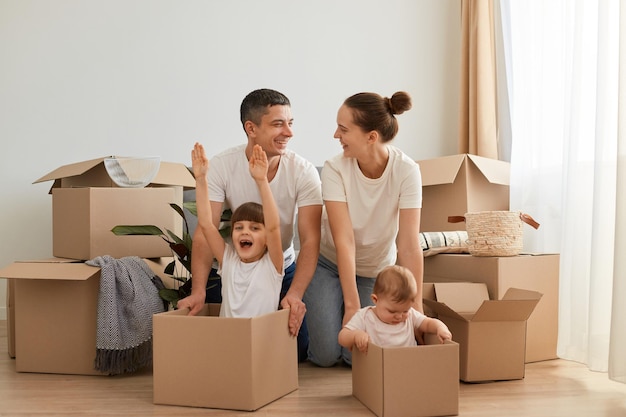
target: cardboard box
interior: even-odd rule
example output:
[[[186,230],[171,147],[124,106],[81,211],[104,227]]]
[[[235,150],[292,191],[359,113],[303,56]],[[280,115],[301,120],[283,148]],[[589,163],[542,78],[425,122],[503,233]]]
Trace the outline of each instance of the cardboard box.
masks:
[[[370,343],[366,355],[355,349],[352,355],[352,375],[353,395],[375,414],[380,417],[409,416],[439,416],[458,415],[459,391],[459,345],[453,341],[441,344],[435,339],[430,344],[413,347],[391,348],[383,348]]]
[[[434,283],[436,300],[424,299],[424,303],[429,306],[448,327],[453,335],[453,340],[459,343],[460,355],[460,380],[467,382],[479,382],[501,380],[523,379],[525,372],[526,321],[542,296],[539,292],[510,288],[501,300],[489,300],[487,288],[484,283]]]
[[[116,236],[110,230],[117,225],[155,225],[164,231],[168,229],[180,236],[183,228],[183,219],[168,204],[175,203],[182,207],[184,187],[195,187],[195,180],[185,165],[166,162],[161,162],[160,169],[153,182],[144,188],[120,188],[110,178],[104,166],[104,157],[62,166],[38,179],[34,182],[54,181],[50,192],[52,196],[53,228],[53,256],[58,257],[85,260],[92,259],[98,256],[107,255],[117,258],[128,256],[137,256],[147,258],[171,256],[171,250],[160,236]]]
[[[558,254],[531,254],[508,257],[477,257],[465,254],[440,254],[424,259],[424,282],[481,282],[486,283],[490,299],[501,299],[509,288],[519,288],[538,292],[544,294],[527,321],[526,363],[557,358],[559,285],[559,266],[560,258]]]
[[[288,332],[288,309],[252,318],[219,318],[219,305],[207,304],[197,316],[187,316],[188,309],[175,310],[153,315],[153,338],[153,400],[155,404],[160,404],[253,411],[297,389],[298,377],[297,342]]]
[[[7,342],[8,354],[10,358],[15,358],[15,338],[14,317],[15,316],[14,309],[14,285],[12,279],[6,279],[7,285],[6,301],[7,311]]]
[[[432,159],[418,161],[422,177],[423,191],[420,231],[424,232],[431,231],[437,232],[442,231],[465,230],[465,223],[448,223],[448,216],[463,216],[465,213],[490,210],[509,210],[509,191],[510,163],[469,154],[460,154]]]
[[[15,307],[8,323],[8,334],[14,334],[16,371],[25,372],[89,375],[105,375],[94,369],[94,361],[96,353],[97,308],[100,278],[100,268],[90,266],[76,260],[51,258],[31,261],[17,261],[0,270],[0,278],[8,278],[15,292],[10,293],[9,303]],[[163,270],[164,265],[158,260],[145,260],[158,276]]]

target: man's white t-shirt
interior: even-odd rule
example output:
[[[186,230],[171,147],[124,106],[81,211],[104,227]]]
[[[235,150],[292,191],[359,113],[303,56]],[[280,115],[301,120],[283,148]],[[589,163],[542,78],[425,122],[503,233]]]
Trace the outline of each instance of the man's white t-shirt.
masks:
[[[363,175],[355,158],[345,158],[341,153],[326,162],[321,172],[323,201],[347,202],[353,229],[356,248],[356,274],[363,277],[375,277],[384,266],[395,264],[397,255],[396,239],[398,231],[399,210],[409,208],[422,208],[422,186],[421,175],[418,164],[394,146],[389,146],[389,159],[382,176],[374,180]],[[320,254],[337,265],[336,252],[325,207],[322,216],[322,228]]]
[[[283,277],[283,270],[279,273],[272,262],[268,252],[258,261],[247,263],[241,261],[237,253],[232,245],[226,244],[224,256],[218,272],[221,277],[222,287],[222,303],[220,309],[220,317],[254,317],[273,312],[278,310],[279,300]]]
[[[285,269],[295,261],[295,253],[293,245],[294,225],[298,208],[313,205],[322,205],[320,177],[314,165],[294,152],[287,150],[281,157],[276,176],[270,181],[270,186],[279,211],[281,230],[281,235]],[[249,171],[249,164],[245,154],[246,145],[241,145],[222,152],[211,159],[208,176],[208,184],[210,200],[224,203],[224,209],[230,208],[234,211],[239,205],[251,201],[261,204],[261,197],[257,186]]]
[[[409,309],[409,315],[406,321],[396,324],[391,324],[385,323],[377,317],[374,310],[376,306],[368,306],[358,310],[345,327],[351,330],[364,330],[369,336],[371,342],[381,347],[404,347],[417,345],[415,332],[422,323],[426,316],[413,308]]]

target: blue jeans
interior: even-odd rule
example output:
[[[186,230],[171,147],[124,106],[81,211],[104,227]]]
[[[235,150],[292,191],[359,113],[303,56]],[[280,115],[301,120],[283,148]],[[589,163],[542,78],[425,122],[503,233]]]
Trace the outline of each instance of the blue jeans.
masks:
[[[338,334],[342,327],[344,308],[343,295],[338,273],[337,266],[324,257],[320,255],[314,276],[306,291],[304,299],[307,309],[307,319],[310,341],[309,339],[308,359],[313,363],[319,366],[326,367],[334,366],[342,361],[351,366],[351,352],[338,344]],[[371,295],[375,280],[372,278],[355,276],[361,307],[372,305]]]
[[[216,269],[212,268],[209,275],[206,292],[205,303],[221,303],[222,299],[221,294],[221,279]],[[306,360],[309,341],[309,337],[308,333],[306,315],[305,315],[299,332],[297,337],[298,355],[298,360],[302,361]],[[294,262],[285,269],[280,296],[281,301],[286,294],[292,282],[295,273],[296,263]]]

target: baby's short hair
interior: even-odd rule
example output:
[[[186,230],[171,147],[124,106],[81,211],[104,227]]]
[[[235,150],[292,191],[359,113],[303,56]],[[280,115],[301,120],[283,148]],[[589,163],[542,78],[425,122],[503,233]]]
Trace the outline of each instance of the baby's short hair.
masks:
[[[395,302],[414,301],[417,296],[418,291],[414,276],[408,268],[397,265],[391,265],[382,269],[377,276],[372,293],[380,297],[383,296],[388,296]]]

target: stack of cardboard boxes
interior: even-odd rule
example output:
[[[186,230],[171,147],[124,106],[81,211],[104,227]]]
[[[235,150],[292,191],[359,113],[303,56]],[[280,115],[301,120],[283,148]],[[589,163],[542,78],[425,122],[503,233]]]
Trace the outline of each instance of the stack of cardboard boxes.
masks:
[[[52,181],[53,259],[15,262],[0,271],[0,277],[9,279],[9,353],[16,358],[16,370],[20,372],[101,375],[94,367],[100,270],[83,262],[105,254],[114,257],[137,256],[144,258],[153,271],[167,284],[170,279],[163,271],[172,258],[170,249],[160,236],[117,236],[110,231],[116,225],[153,225],[181,236],[184,220],[169,205],[175,203],[182,207],[184,188],[195,188],[195,180],[185,165],[162,161],[157,175],[146,188],[120,188],[111,180],[104,166],[103,158],[62,166],[34,182]],[[219,306],[207,305],[204,312],[194,317],[187,317],[187,310],[170,311],[153,316],[153,370],[155,403],[233,409],[254,410],[298,388],[296,340],[289,335],[286,310],[251,319],[218,318]],[[179,385],[181,379],[199,381],[188,385]],[[197,368],[198,358],[202,358],[203,368]],[[184,348],[179,345],[179,340],[185,340]]]
[[[424,290],[425,306],[431,314],[436,314],[448,325],[457,329],[455,338],[460,344],[461,380],[475,381],[523,378],[524,363],[556,358],[558,307],[559,254],[524,254],[508,257],[479,257],[466,254],[438,254],[424,259]],[[418,162],[422,173],[423,183],[423,200],[421,231],[464,230],[464,223],[448,223],[447,216],[462,216],[466,213],[493,210],[509,210],[509,183],[510,165],[506,162],[470,155],[455,155]],[[484,344],[501,345],[502,341],[497,329],[500,325],[506,328],[523,327],[525,331],[518,330],[518,345],[524,347],[523,354],[512,357],[512,349],[496,348],[485,360],[476,359],[480,354],[475,349],[487,349]],[[495,364],[495,360],[515,361],[516,371],[507,371]],[[494,323],[480,325],[494,330],[478,335],[478,320]]]
[[[114,226],[122,224],[153,224],[178,234],[182,232],[182,219],[168,204],[175,203],[182,205],[183,188],[196,186],[193,177],[185,165],[161,161],[159,172],[146,188],[118,188],[110,178],[104,166],[104,157],[62,166],[34,182],[54,181],[50,191],[52,198],[52,259],[18,261],[0,270],[0,277],[8,279],[8,316],[9,354],[16,358],[16,371],[31,372],[92,375],[99,374],[94,368],[97,302],[99,289],[100,269],[86,265],[83,261],[107,254],[114,257],[137,256],[144,257],[156,274],[162,275],[166,263],[162,257],[172,257],[169,248],[159,236],[116,236],[110,231]]]

